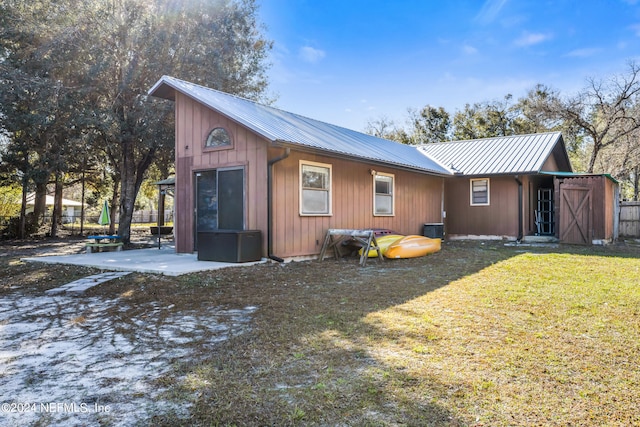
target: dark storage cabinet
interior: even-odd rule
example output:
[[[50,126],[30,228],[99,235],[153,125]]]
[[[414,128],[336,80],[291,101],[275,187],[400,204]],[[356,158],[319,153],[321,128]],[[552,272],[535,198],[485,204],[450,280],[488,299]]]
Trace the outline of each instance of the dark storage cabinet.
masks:
[[[230,262],[242,262],[259,261],[262,257],[262,239],[260,230],[216,230],[216,231],[197,232],[197,242],[198,260],[207,261]]]
[[[425,223],[423,227],[423,236],[430,238],[438,238],[443,239],[444,235],[444,223]]]

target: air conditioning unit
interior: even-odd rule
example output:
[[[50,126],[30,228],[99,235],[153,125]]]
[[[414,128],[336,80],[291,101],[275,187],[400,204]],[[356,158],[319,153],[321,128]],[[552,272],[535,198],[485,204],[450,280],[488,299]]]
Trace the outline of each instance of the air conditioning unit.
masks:
[[[423,226],[423,236],[431,238],[437,238],[444,239],[444,223],[425,223]]]

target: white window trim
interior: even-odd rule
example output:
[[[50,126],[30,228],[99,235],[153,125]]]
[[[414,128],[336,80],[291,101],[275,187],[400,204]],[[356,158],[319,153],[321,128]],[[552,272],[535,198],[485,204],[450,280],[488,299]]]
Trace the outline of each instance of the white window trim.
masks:
[[[304,160],[299,160],[299,216],[332,216],[332,202],[333,190],[332,165],[330,164],[321,163]],[[329,177],[328,200],[328,213],[308,213],[304,212],[303,205],[303,185],[302,187],[303,179],[302,180],[303,167],[304,165],[321,167],[329,169]]]
[[[488,178],[479,178],[475,179],[470,179],[470,205],[473,206],[489,206],[490,204],[490,179]],[[487,199],[486,203],[474,203],[473,198],[473,183],[478,181],[486,181],[487,185]]]
[[[373,216],[390,217],[395,216],[395,175],[386,173],[379,172],[375,172],[372,177],[373,187]],[[390,213],[376,213],[376,176],[383,176],[390,177],[392,180],[391,196],[392,202],[391,208],[392,212]]]

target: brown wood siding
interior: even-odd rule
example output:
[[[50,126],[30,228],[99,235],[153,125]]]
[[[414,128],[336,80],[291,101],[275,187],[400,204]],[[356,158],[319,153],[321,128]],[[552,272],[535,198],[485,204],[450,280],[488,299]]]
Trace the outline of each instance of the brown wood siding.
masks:
[[[608,240],[613,238],[615,216],[614,201],[616,184],[604,176],[585,176],[583,177],[576,177],[556,178],[556,206],[558,206],[560,194],[563,186],[582,187],[590,189],[592,193],[592,221],[589,232],[590,240]],[[563,229],[558,229],[558,238],[562,235]],[[565,213],[559,212],[563,219]],[[561,222],[560,227],[564,227]]]
[[[445,183],[445,209],[447,213],[445,232],[449,235],[468,236],[503,236],[516,237],[518,233],[518,185],[514,177],[490,177],[490,206],[470,206],[470,178],[448,178]],[[523,196],[525,199],[527,194],[523,192]]]
[[[245,229],[263,230],[263,252],[266,256],[267,203],[266,199],[267,187],[267,143],[252,132],[186,96],[180,93],[176,93],[176,203],[176,252],[187,253],[194,251],[193,221],[194,205],[194,172],[227,167],[243,167],[245,172]],[[204,148],[204,143],[210,131],[216,127],[222,127],[229,132],[233,145],[228,149],[208,150]]]
[[[274,223],[273,236],[274,254],[280,257],[288,257],[314,255],[319,253],[327,230],[331,228],[357,229],[362,228],[388,228],[403,234],[422,234],[423,223],[441,222],[441,208],[442,178],[361,163],[343,159],[292,151],[288,158],[275,164],[273,172],[273,188]],[[332,216],[301,216],[299,212],[299,160],[328,164],[332,165]],[[394,174],[395,182],[395,215],[391,217],[373,216],[373,178],[370,172],[371,168],[379,172]],[[271,149],[269,157],[274,158],[281,154],[281,150]]]
[[[620,236],[625,237],[629,237],[640,238],[640,202],[634,201],[621,202],[620,209]]]

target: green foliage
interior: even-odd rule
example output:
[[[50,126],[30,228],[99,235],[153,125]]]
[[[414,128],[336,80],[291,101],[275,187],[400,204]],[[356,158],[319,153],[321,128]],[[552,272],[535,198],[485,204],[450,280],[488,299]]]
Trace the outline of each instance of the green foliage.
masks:
[[[450,140],[451,124],[450,114],[442,107],[435,107],[427,105],[418,112],[410,110],[410,122],[412,126],[411,135],[411,144],[435,143]]]
[[[160,172],[169,173],[173,159],[173,104],[146,96],[148,89],[163,75],[172,75],[247,98],[267,101],[267,55],[273,44],[262,36],[262,28],[257,19],[256,0],[195,0],[187,2],[130,0],[118,2],[59,0],[34,0],[29,2],[3,2],[0,6],[0,51],[5,53],[0,69],[3,90],[0,94],[0,127],[10,131],[11,145],[2,155],[8,171],[26,182],[47,182],[53,173],[69,171],[98,177],[101,171],[109,171],[113,194],[119,195],[120,217],[120,232],[126,242],[136,197],[150,166],[157,161]]]
[[[539,130],[536,126],[524,113],[518,104],[514,104],[512,100],[512,95],[509,94],[501,101],[478,103],[471,105],[467,104],[462,112],[460,111],[455,114],[453,123],[454,129],[453,133],[454,139],[459,140],[477,139],[500,136],[507,136],[517,134],[533,133]]]
[[[10,217],[18,215],[20,210],[21,196],[21,189],[14,185],[9,185],[7,186],[0,186],[0,217]]]

